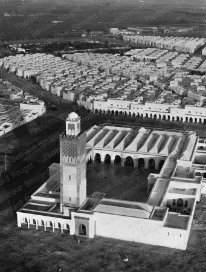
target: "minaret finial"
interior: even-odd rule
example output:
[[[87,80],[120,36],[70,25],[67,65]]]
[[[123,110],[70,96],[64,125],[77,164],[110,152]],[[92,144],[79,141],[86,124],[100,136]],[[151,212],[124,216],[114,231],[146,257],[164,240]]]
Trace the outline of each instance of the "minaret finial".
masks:
[[[69,114],[66,120],[66,135],[69,136],[77,136],[80,132],[80,117],[74,112],[73,112]]]

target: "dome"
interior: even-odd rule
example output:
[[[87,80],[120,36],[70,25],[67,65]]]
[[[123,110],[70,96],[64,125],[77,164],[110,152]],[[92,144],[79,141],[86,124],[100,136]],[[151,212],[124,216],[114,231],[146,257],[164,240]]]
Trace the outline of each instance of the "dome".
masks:
[[[79,116],[74,112],[73,112],[69,114],[67,119],[71,120],[75,120],[79,119]]]

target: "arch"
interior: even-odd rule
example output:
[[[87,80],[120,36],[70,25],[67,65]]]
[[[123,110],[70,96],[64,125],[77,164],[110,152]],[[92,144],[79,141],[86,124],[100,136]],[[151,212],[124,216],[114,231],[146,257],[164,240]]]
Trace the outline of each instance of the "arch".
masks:
[[[135,112],[134,114],[133,112],[132,117],[136,117]]]
[[[162,159],[159,163],[159,167],[158,168],[160,172],[163,166],[165,161],[163,160]]]
[[[111,113],[109,109],[107,113],[110,115]]]
[[[154,159],[150,159],[148,163],[148,168],[151,169],[155,169],[155,160]]]
[[[193,118],[191,116],[189,119],[189,123],[192,123],[193,122]]]
[[[150,114],[150,118],[154,117],[152,115],[152,114]]]
[[[87,230],[85,225],[84,224],[80,224],[79,227],[79,235],[81,235],[86,236],[87,234]]]
[[[156,119],[157,119],[157,115],[155,113],[153,118]]]
[[[134,162],[132,157],[128,156],[129,157],[126,157],[124,164],[124,166],[130,167],[134,167]]]
[[[41,222],[41,226],[45,226],[45,223],[42,219]]]
[[[179,116],[178,117],[177,115],[176,120],[179,121]]]
[[[148,118],[148,113],[146,113],[146,118]]]
[[[183,207],[184,204],[183,199],[179,198],[178,200],[177,198],[177,207]]]
[[[49,223],[49,227],[53,228],[53,222],[50,221]]]
[[[58,222],[58,228],[62,229],[61,228],[61,223]]]
[[[108,154],[106,154],[104,159],[104,163],[107,164],[111,164],[111,156]]]
[[[194,122],[197,123],[198,122],[197,119],[196,117]]]
[[[172,205],[175,206],[176,206],[176,200],[174,198],[173,201]]]
[[[141,157],[138,161],[138,167],[140,168],[144,168],[145,166],[145,160],[142,158]]]
[[[187,208],[188,208],[188,200],[185,200],[184,207]]]
[[[114,110],[112,110],[111,113],[111,115],[114,115]]]
[[[162,120],[166,120],[166,116],[164,115],[163,114]]]
[[[32,221],[32,224],[36,225],[36,220],[34,218]]]
[[[118,116],[118,111],[115,111],[115,115]]]
[[[70,234],[70,225],[68,224],[66,224],[66,229],[69,234]]]
[[[118,155],[116,155],[114,160],[114,164],[121,165],[122,161],[121,162],[121,157]]]
[[[25,218],[25,223],[28,224],[28,220],[29,219]]]
[[[102,110],[100,108],[99,113],[102,114]]]
[[[168,114],[168,119],[170,122],[170,116]]]
[[[94,158],[95,163],[101,163],[101,155],[98,153],[95,154],[95,160]]]

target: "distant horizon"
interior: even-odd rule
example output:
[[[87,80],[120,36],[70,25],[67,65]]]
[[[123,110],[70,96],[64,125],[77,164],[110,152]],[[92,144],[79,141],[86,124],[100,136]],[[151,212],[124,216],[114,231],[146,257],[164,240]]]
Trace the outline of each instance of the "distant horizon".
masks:
[[[205,6],[202,0],[198,0],[194,2],[190,0],[127,0],[126,4],[124,0],[23,0],[0,0],[1,7],[0,16],[1,23],[0,26],[0,36],[10,40],[19,39],[31,36],[37,32],[36,39],[44,37],[49,38],[69,32],[76,27],[79,30],[108,30],[109,27],[114,27],[125,28],[129,26],[158,26],[162,25],[197,26],[206,27],[205,20],[206,10],[201,7]],[[52,24],[52,21],[62,21],[62,24]],[[12,16],[2,16],[7,13]]]

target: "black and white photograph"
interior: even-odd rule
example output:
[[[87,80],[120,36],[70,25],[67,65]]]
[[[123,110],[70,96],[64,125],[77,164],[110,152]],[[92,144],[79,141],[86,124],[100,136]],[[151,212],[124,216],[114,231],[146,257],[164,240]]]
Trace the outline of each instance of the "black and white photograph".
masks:
[[[206,272],[206,0],[0,0],[0,272]]]

